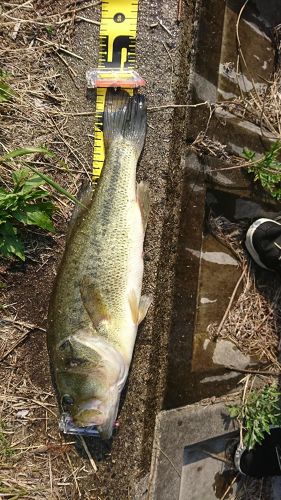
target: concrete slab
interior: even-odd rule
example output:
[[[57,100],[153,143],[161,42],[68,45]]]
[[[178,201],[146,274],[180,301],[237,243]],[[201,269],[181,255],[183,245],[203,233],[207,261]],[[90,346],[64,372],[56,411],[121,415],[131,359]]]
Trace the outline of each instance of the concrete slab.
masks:
[[[185,447],[184,451],[182,473],[179,500],[187,500],[187,491],[188,493],[188,500],[215,500],[222,497],[233,480],[236,476],[236,471],[225,467],[225,463],[215,459],[210,455],[215,455],[224,459],[226,446],[230,443],[233,438],[237,438],[237,433],[235,432],[209,439],[190,446]],[[230,489],[229,494],[235,494],[237,490],[237,485],[235,482]]]
[[[218,460],[204,457],[201,467],[205,464],[204,474],[205,480],[200,484],[198,466],[194,469],[195,458],[199,453],[198,443],[200,442],[216,453],[223,454],[223,449],[227,441],[239,435],[229,418],[225,406],[221,404],[203,406],[198,404],[163,412],[158,415],[156,423],[152,463],[148,494],[149,500],[194,500],[211,499],[210,492],[210,481],[214,482],[213,472],[218,473],[217,468],[221,469],[221,461],[217,465]],[[210,443],[211,438],[219,438]],[[209,482],[206,480],[209,475]]]

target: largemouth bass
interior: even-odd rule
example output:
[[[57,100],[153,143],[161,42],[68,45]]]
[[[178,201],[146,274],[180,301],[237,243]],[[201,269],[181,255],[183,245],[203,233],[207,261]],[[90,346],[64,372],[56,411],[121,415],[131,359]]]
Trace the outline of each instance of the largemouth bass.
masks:
[[[137,162],[143,147],[146,133],[146,107],[143,95],[130,96],[124,91],[115,91],[111,89],[107,93],[104,116],[104,135],[106,158],[99,183],[94,193],[88,191],[81,201],[85,207],[77,214],[70,233],[57,277],[49,309],[49,327],[47,336],[51,367],[62,410],[68,412],[74,425],[78,427],[96,426],[102,438],[110,438],[117,415],[121,391],[126,381],[132,357],[138,325],[145,316],[151,300],[148,296],[141,296],[143,272],[143,244],[149,209],[149,197],[147,185],[142,182],[136,186],[136,172]]]

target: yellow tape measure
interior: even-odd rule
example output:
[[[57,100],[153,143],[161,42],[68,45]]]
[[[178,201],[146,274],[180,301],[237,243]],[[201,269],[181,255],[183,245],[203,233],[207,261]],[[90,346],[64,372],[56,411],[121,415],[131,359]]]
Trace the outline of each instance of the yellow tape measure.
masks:
[[[128,92],[132,93],[134,88],[144,85],[144,82],[135,71],[136,56],[135,52],[138,11],[138,0],[103,0],[100,30],[99,60],[97,70],[90,70],[87,75],[88,85],[97,88],[96,111],[94,130],[93,177],[96,181],[99,177],[103,166],[104,160],[103,125],[103,117],[106,89],[108,87],[124,87]]]

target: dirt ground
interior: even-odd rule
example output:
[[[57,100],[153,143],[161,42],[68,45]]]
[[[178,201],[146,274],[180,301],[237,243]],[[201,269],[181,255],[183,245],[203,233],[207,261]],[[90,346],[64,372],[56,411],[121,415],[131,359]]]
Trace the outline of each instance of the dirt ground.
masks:
[[[149,110],[147,140],[138,171],[138,179],[147,181],[150,186],[152,206],[145,244],[145,267],[144,292],[153,294],[154,300],[144,324],[140,327],[130,374],[119,418],[120,428],[106,457],[97,463],[97,473],[85,454],[85,450],[81,443],[76,451],[74,440],[65,441],[58,431],[58,413],[53,389],[51,385],[45,334],[48,303],[58,263],[64,248],[64,238],[70,211],[69,205],[59,200],[60,213],[56,215],[57,233],[54,237],[35,230],[26,236],[27,258],[25,264],[1,262],[2,304],[1,360],[0,375],[0,460],[1,464],[0,491],[8,498],[61,498],[118,499],[133,498],[137,483],[149,472],[155,414],[161,406],[166,369],[166,350],[173,283],[173,266],[175,255],[181,192],[181,159],[185,122],[185,109],[158,109]],[[177,0],[171,2],[140,0],[137,58],[140,73],[147,82],[145,92],[149,108],[175,103],[186,103],[188,96],[187,80],[192,41],[194,10],[194,1],[184,6],[183,20],[177,24]],[[71,162],[71,171],[69,175],[49,165],[48,172],[75,193],[84,174],[91,172],[94,95],[86,91],[85,70],[97,64],[98,36],[99,27],[83,21],[74,26],[68,49],[81,56],[82,60],[64,54],[64,62],[50,55],[47,64],[59,75],[58,82],[60,99],[59,110],[67,134],[67,142],[59,135],[53,138],[51,129],[49,148],[57,151],[64,160]],[[21,130],[15,129],[12,143],[5,135],[5,145],[10,150],[24,141],[39,143],[36,139],[36,126],[28,130],[28,115],[20,123]],[[86,18],[99,20],[99,5],[82,11]],[[40,5],[37,1],[37,19],[40,23]],[[7,30],[15,28],[12,21]],[[89,112],[89,116],[76,114]],[[3,8],[10,8],[9,1]],[[44,6],[51,4],[43,1]]]

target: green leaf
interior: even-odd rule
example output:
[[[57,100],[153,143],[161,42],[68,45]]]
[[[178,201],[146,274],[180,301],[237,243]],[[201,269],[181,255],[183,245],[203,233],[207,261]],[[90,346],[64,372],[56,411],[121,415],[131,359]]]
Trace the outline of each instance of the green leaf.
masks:
[[[52,202],[50,201],[43,201],[41,202],[37,202],[36,205],[40,210],[44,212],[50,216],[51,216],[56,209],[56,208]]]
[[[19,190],[19,195],[26,195],[32,192],[38,187],[43,186],[41,185],[45,184],[44,180],[39,176],[37,175],[33,175],[25,181],[22,186],[20,192]]]
[[[43,189],[37,189],[28,193],[24,194],[23,199],[26,201],[34,201],[40,199],[45,199],[51,196],[51,195],[47,190]]]
[[[83,204],[74,196],[72,195],[58,184],[51,178],[41,172],[30,166],[30,169],[41,177],[47,183],[52,187],[72,201],[77,204],[84,208],[85,208]]]
[[[246,148],[244,148],[243,151],[243,155],[245,158],[249,160],[253,160],[255,157],[255,155],[256,153]]]
[[[242,420],[244,436],[243,438],[247,448],[252,449],[257,443],[261,443],[267,433],[270,433],[270,425],[278,425],[281,421],[280,408],[279,403],[281,394],[279,388],[276,384],[265,386],[265,387],[259,390],[254,390],[249,393],[245,401],[242,402],[241,405],[230,405],[228,408],[230,415],[238,418],[241,423]]]
[[[51,232],[55,232],[55,229],[49,215],[41,209],[36,205],[26,205],[26,206],[17,211],[14,215],[15,219],[24,224],[30,225],[34,225],[41,228]]]
[[[18,187],[23,185],[23,184],[28,177],[30,177],[31,173],[29,169],[26,167],[13,171],[12,176],[12,177],[14,185]]]
[[[13,256],[17,256],[19,258],[23,261],[25,260],[24,250],[23,243],[18,235],[16,229],[11,223],[7,222],[0,225],[0,254],[4,257],[9,258]]]
[[[228,409],[230,417],[233,418],[237,417],[239,414],[239,407],[237,406],[228,406]]]
[[[18,198],[16,194],[7,192],[8,191],[0,190],[0,211],[1,209],[10,210],[14,210],[17,206],[18,202]]]
[[[1,157],[0,156],[0,161],[2,162],[11,159],[31,154],[41,153],[47,156],[52,157],[54,156],[54,153],[48,150],[48,149],[44,147],[40,147],[28,146],[30,147],[20,148],[12,151],[8,153]]]

